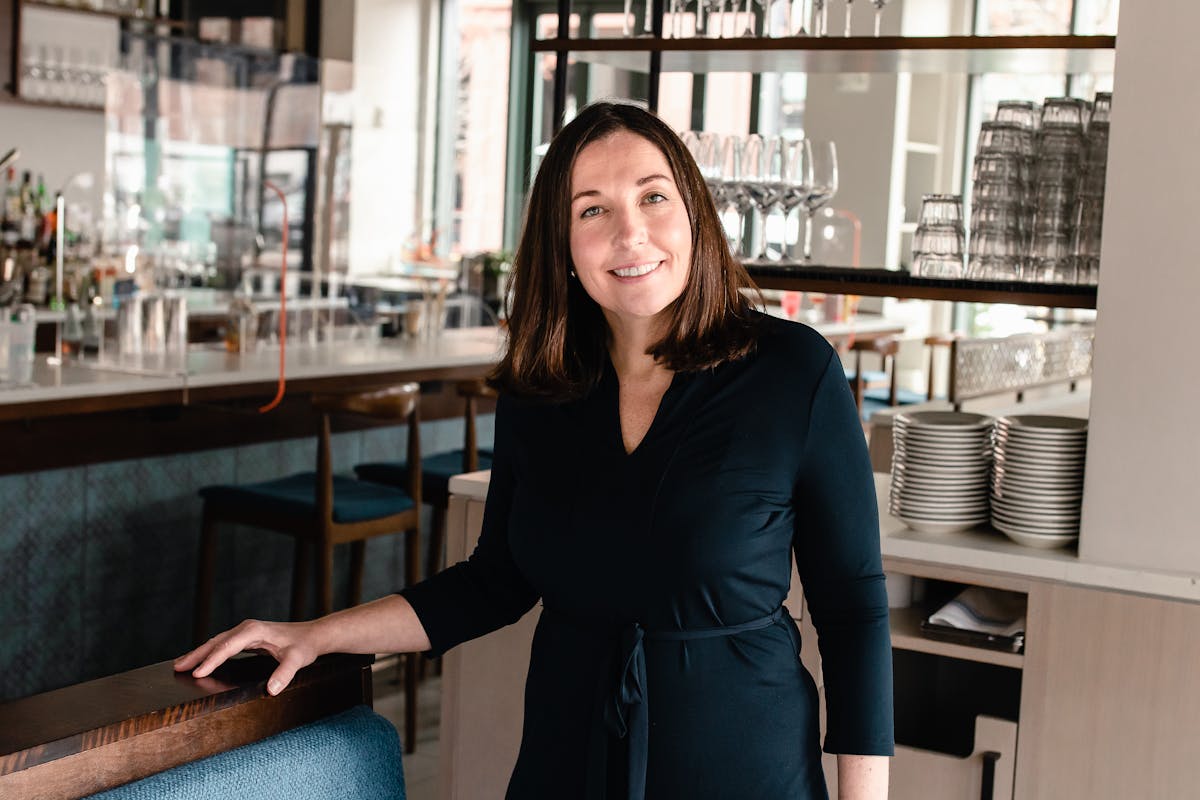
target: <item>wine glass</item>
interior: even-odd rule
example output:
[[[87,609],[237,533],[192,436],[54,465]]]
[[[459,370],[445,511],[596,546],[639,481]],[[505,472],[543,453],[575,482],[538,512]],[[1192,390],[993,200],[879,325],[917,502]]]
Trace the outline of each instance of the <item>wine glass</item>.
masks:
[[[746,19],[746,29],[740,34],[744,37],[755,37],[754,26],[754,18],[752,10],[752,6],[753,0],[744,0],[744,7],[743,11]]]
[[[752,260],[759,263],[767,262],[767,227],[772,209],[781,197],[783,189],[783,141],[781,137],[764,137],[755,133],[747,137],[742,160],[742,173],[743,189],[760,212],[761,222],[761,233]]]
[[[788,242],[788,219],[792,210],[803,205],[811,190],[811,157],[810,143],[806,138],[787,142],[784,158],[783,190],[778,203],[784,217],[784,231],[783,252],[787,255],[795,252]]]
[[[805,36],[809,35],[807,30],[808,14],[808,10],[806,0],[796,0],[796,9],[791,15],[794,20],[798,15],[799,21],[799,28],[795,31],[793,35],[798,36]],[[788,30],[790,33],[791,27],[789,24]]]
[[[853,0],[846,0],[846,9],[844,33],[845,38],[852,36],[851,29]]]
[[[888,1],[889,0],[872,0],[875,7],[874,36],[878,38],[881,34],[881,28],[882,12]]]
[[[809,191],[803,203],[806,213],[804,256],[805,262],[812,262],[812,215],[836,195],[838,188],[838,163],[836,146],[833,141],[811,140],[806,150],[809,160],[807,172],[809,179]]]
[[[828,11],[827,0],[812,0],[813,24],[813,36],[826,36],[828,31],[827,27],[828,15]]]
[[[746,238],[744,233],[752,206],[749,196],[744,190],[742,178],[742,155],[745,143],[741,136],[731,135],[724,138],[719,149],[718,159],[721,184],[721,200],[718,210],[722,212],[732,208],[734,219],[726,222],[728,215],[722,214],[727,237],[731,251],[736,254],[740,254]]]

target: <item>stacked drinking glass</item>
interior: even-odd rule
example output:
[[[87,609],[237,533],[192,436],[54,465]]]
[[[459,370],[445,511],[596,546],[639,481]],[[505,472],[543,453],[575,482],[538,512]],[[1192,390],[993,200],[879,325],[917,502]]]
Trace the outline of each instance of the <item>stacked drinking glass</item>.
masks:
[[[1035,203],[1029,257],[1023,277],[1026,281],[1050,283],[1076,283],[1075,262],[1073,253],[1078,185],[1084,154],[1083,124],[1087,111],[1085,101],[1078,98],[1047,98],[1042,108],[1041,125],[1037,135],[1037,153],[1034,172]]]
[[[1008,100],[999,102],[995,119],[981,126],[974,165],[967,278],[987,280],[1015,280],[1044,283],[1095,283],[1098,275],[1111,94],[1097,93],[1095,105],[1077,98],[1047,98],[1042,106],[1029,101]]]
[[[923,196],[918,226],[913,237],[914,256],[911,269],[913,276],[951,279],[962,278],[964,274],[963,257],[965,235],[963,221],[961,195],[932,194]]]
[[[1025,118],[1006,113],[1007,119],[982,123],[973,170],[974,186],[971,217],[971,231],[968,275],[973,278],[996,280],[1018,280],[1021,276],[1021,267],[1029,222],[1028,207],[1030,175],[1034,151],[1034,132],[1031,114]]]
[[[1083,163],[1077,198],[1073,253],[1075,264],[1076,281],[1080,283],[1096,284],[1098,278],[1109,131],[1109,122],[1112,98],[1110,93],[1097,93],[1085,133]]]

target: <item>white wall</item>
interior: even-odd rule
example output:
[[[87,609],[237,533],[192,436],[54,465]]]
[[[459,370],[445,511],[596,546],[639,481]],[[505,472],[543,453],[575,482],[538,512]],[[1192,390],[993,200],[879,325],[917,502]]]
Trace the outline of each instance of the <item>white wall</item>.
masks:
[[[1196,104],[1195,74],[1200,73],[1200,53],[1193,36],[1200,27],[1200,4],[1165,0],[1139,0],[1121,5],[1115,79],[1090,426],[1080,550],[1083,559],[1200,573],[1200,422],[1193,406],[1200,397],[1200,358],[1196,354],[1193,322],[1200,297],[1200,268],[1196,263],[1195,236],[1200,200],[1200,108]]]
[[[102,210],[101,200],[103,191],[105,159],[104,149],[105,133],[103,113],[68,110],[34,108],[26,106],[0,104],[0,150],[6,151],[10,147],[20,147],[20,160],[14,164],[19,181],[22,170],[30,170],[35,176],[43,173],[48,191],[51,195],[71,176],[82,171],[92,172],[95,179],[92,190],[73,188],[65,195],[69,203],[86,202],[98,218]]]

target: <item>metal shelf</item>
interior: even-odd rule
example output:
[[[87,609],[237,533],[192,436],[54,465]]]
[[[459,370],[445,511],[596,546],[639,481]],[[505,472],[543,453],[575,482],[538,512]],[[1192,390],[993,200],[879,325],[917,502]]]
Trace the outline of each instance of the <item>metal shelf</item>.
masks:
[[[1112,73],[1115,64],[1115,36],[967,36],[921,37],[884,36],[880,37],[785,37],[781,38],[677,39],[640,38],[618,39],[547,39],[533,42],[534,52],[569,52],[578,60],[638,72],[650,72],[650,53],[661,52],[662,72],[706,73],[710,72],[901,73],[973,74],[992,73],[1049,74]]]
[[[915,277],[902,270],[892,270],[782,264],[776,265],[746,265],[749,273],[760,288],[771,289],[947,301],[1012,304],[1017,305],[1092,309],[1096,307],[1097,288],[1093,286],[1042,284],[1004,281],[949,280]]]

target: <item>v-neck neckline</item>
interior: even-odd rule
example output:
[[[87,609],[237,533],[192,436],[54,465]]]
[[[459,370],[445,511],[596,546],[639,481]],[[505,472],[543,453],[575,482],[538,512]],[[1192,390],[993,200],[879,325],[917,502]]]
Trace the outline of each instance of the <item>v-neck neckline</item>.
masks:
[[[618,455],[625,459],[631,459],[643,452],[648,441],[657,433],[681,383],[681,372],[673,372],[670,382],[660,398],[651,422],[633,450],[625,449],[624,433],[620,413],[620,385],[619,378],[613,365],[611,359],[607,359],[605,378],[610,382],[610,390],[606,394],[606,403],[610,416],[609,435],[614,437]]]

